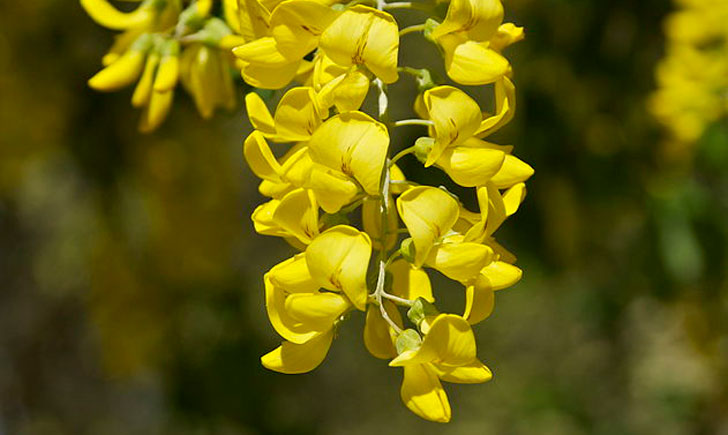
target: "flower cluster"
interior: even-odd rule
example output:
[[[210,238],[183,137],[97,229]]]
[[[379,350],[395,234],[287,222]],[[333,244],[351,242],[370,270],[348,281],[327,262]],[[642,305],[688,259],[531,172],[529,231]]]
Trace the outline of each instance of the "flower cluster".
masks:
[[[534,170],[512,154],[512,148],[483,140],[510,121],[515,111],[515,88],[511,78],[511,67],[501,50],[523,38],[522,29],[504,21],[501,0],[451,0],[446,10],[437,6],[443,2],[347,4],[309,0],[265,1],[240,1],[239,22],[249,23],[244,44],[233,49],[245,81],[258,88],[286,90],[272,114],[255,91],[245,96],[247,111],[254,130],[244,142],[244,155],[252,171],[262,180],[258,191],[269,199],[251,215],[257,233],[283,238],[300,252],[270,269],[264,277],[266,307],[271,324],[285,341],[261,359],[265,368],[292,375],[311,371],[323,362],[335,336],[337,326],[356,310],[365,313],[364,344],[374,357],[390,360],[389,366],[404,368],[401,398],[410,411],[427,420],[448,422],[452,412],[441,382],[478,383],[491,379],[491,371],[477,359],[475,340],[471,326],[485,320],[493,311],[495,291],[512,286],[521,278],[521,270],[513,265],[516,258],[493,238],[504,220],[517,211],[526,194],[524,183]],[[484,113],[477,101],[456,86],[433,84],[429,71],[398,65],[400,36],[420,32],[441,51],[447,76],[457,85],[493,85],[495,114]],[[406,155],[413,155],[426,166],[441,169],[457,184],[475,190],[480,210],[471,212],[450,191],[408,180],[396,163]],[[412,102],[418,119],[389,121],[387,85],[397,82],[401,73],[413,74],[423,90]],[[427,270],[434,270],[461,284],[466,298],[462,313],[439,313]],[[391,157],[390,130],[407,125],[422,125],[428,133]],[[389,10],[410,7],[427,10],[432,14],[425,23],[401,29]],[[378,106],[376,118],[360,110],[371,89]],[[274,154],[269,143],[290,144]]]
[[[170,110],[176,86],[179,80],[193,98],[200,114],[206,118],[211,117],[216,107],[233,108],[235,104],[234,75],[230,72],[235,63],[229,48],[242,42],[242,38],[234,34],[231,28],[239,28],[237,16],[237,2],[233,0],[224,1],[225,20],[211,15],[213,0],[184,1],[180,0],[141,0],[139,5],[131,12],[122,12],[104,0],[81,0],[81,4],[90,16],[99,24],[108,28],[121,31],[108,53],[102,59],[104,68],[88,80],[89,87],[101,91],[115,91],[137,82],[131,101],[133,106],[142,109],[139,129],[144,132],[153,131],[164,121]]]
[[[669,15],[664,24],[667,41],[666,56],[659,64],[656,70],[658,89],[652,96],[649,103],[651,112],[669,131],[677,145],[689,145],[698,140],[709,124],[728,114],[728,24],[728,3],[724,0],[675,0],[681,8]]]

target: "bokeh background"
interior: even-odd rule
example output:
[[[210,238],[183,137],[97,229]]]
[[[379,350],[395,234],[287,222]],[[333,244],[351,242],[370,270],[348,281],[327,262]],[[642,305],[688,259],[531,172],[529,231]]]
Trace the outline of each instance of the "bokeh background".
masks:
[[[490,384],[447,388],[455,414],[447,427],[421,421],[402,406],[398,394],[401,373],[368,356],[361,339],[362,316],[353,316],[343,327],[325,363],[310,375],[284,376],[264,370],[257,359],[279,343],[265,316],[261,276],[268,268],[290,255],[291,249],[281,241],[255,234],[248,216],[260,199],[255,178],[242,162],[241,143],[249,128],[242,107],[204,122],[185,93],[179,92],[169,121],[153,135],[136,132],[138,114],[129,106],[131,91],[98,95],[86,87],[113,35],[93,23],[74,0],[4,2],[0,9],[0,368],[0,434],[422,434],[728,434],[728,125],[725,120],[710,126],[698,142],[679,153],[665,152],[665,133],[647,111],[647,98],[655,88],[654,67],[664,53],[663,18],[673,7],[668,0],[507,0],[507,18],[526,27],[527,39],[508,50],[514,64],[519,108],[515,119],[494,141],[516,145],[516,154],[536,168],[524,207],[499,232],[499,239],[518,255],[525,279],[513,289],[498,293],[495,314],[476,329],[480,356],[496,373]],[[437,61],[435,49],[411,34],[403,45],[403,57],[414,67]],[[393,95],[395,113],[408,114],[414,87],[406,82]],[[444,179],[439,173],[421,171],[414,160],[403,160],[405,171],[434,184]],[[417,128],[399,133],[394,142],[401,149],[418,134]],[[437,295],[446,299],[458,290],[438,281]]]

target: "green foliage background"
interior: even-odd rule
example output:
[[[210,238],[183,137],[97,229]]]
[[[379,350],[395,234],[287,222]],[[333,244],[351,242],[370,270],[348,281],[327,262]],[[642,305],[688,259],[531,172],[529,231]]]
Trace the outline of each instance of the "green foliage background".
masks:
[[[517,254],[526,277],[513,289],[498,293],[495,314],[476,331],[480,356],[496,373],[489,384],[448,389],[455,415],[446,427],[418,420],[399,403],[400,372],[367,355],[360,336],[363,319],[356,315],[342,328],[325,364],[309,375],[287,376],[267,372],[257,359],[279,342],[264,314],[261,275],[291,252],[282,241],[254,234],[248,216],[260,199],[255,178],[244,165],[240,145],[249,128],[242,109],[202,122],[189,99],[180,92],[169,121],[153,136],[136,133],[137,115],[128,104],[131,91],[100,95],[85,87],[112,36],[89,20],[75,1],[41,0],[4,3],[0,9],[0,311],[0,434],[301,434],[436,433],[469,434],[728,434],[728,123],[713,125],[694,149],[676,158],[661,153],[662,133],[645,110],[645,99],[654,86],[653,70],[663,51],[661,20],[672,6],[666,1],[513,0],[506,2],[508,18],[526,27],[527,39],[511,48],[519,99],[516,120],[498,136],[498,142],[516,144],[516,154],[536,168],[525,206],[501,230],[499,239]],[[432,46],[410,41],[403,45],[403,56],[415,66],[436,55]],[[395,114],[410,112],[412,85],[393,95]],[[404,170],[435,184],[444,178],[406,160]],[[435,291],[456,306],[461,291],[439,280]],[[399,149],[417,136],[416,127],[394,138]]]

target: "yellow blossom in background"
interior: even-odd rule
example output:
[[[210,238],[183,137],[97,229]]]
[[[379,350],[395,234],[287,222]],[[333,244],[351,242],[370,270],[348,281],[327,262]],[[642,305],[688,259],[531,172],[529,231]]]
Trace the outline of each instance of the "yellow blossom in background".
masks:
[[[88,81],[89,86],[96,90],[108,92],[115,91],[136,83],[131,102],[133,106],[143,110],[138,129],[143,132],[155,130],[166,118],[171,108],[177,83],[181,82],[193,98],[200,114],[205,118],[210,118],[217,107],[232,109],[236,103],[233,77],[230,72],[233,62],[226,43],[233,34],[225,20],[210,15],[212,0],[185,2],[177,0],[144,0],[131,12],[121,12],[106,0],[81,0],[81,4],[91,18],[104,27],[122,31],[109,51],[102,60],[104,68]]]
[[[720,0],[680,0],[675,2],[678,9],[664,20],[664,29],[666,38],[665,57],[657,66],[655,74],[658,88],[649,100],[649,110],[670,134],[669,144],[673,151],[684,150],[696,142],[710,124],[728,115],[728,20],[728,3]]]

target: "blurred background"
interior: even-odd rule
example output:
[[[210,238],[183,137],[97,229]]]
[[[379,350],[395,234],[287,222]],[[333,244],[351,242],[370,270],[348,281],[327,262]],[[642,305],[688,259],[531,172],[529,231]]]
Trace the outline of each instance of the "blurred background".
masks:
[[[0,434],[367,434],[371,432],[409,434],[728,434],[728,121],[711,122],[693,143],[678,146],[648,112],[648,101],[655,88],[655,67],[666,52],[662,21],[674,7],[668,0],[631,1],[513,0],[505,2],[508,19],[526,27],[527,39],[507,51],[514,65],[519,107],[516,119],[492,141],[516,146],[514,153],[537,169],[524,206],[498,233],[499,240],[518,255],[524,278],[515,288],[498,293],[494,315],[476,329],[480,356],[496,375],[487,385],[446,386],[453,409],[453,422],[446,426],[420,421],[399,403],[400,372],[367,355],[361,337],[363,316],[353,315],[340,331],[325,363],[309,375],[287,376],[265,371],[258,358],[280,342],[265,316],[261,274],[293,252],[282,240],[254,234],[249,216],[258,202],[257,181],[242,161],[241,142],[250,129],[241,105],[244,86],[238,82],[239,109],[202,121],[188,96],[179,91],[170,118],[157,132],[146,136],[137,132],[138,113],[130,107],[131,89],[113,94],[94,93],[85,85],[112,40],[112,33],[94,24],[74,0],[6,1],[0,8],[0,305]],[[403,59],[411,66],[439,65],[434,47],[412,34],[402,44]],[[410,113],[414,87],[405,76],[394,94],[395,118]],[[404,171],[432,184],[445,178],[407,158]],[[394,147],[403,148],[422,132],[414,128],[396,135]],[[444,300],[462,291],[440,279],[435,293]],[[421,16],[402,16],[405,22],[421,22]]]

